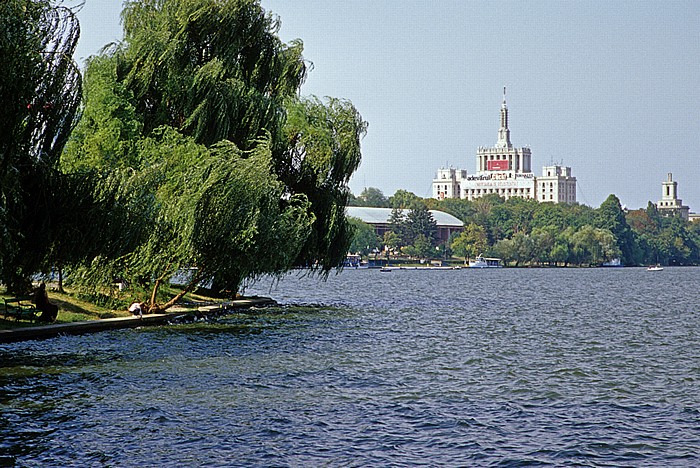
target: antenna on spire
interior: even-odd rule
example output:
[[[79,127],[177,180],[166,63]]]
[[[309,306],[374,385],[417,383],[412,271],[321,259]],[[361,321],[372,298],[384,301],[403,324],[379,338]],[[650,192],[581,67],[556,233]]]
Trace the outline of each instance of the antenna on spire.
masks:
[[[506,98],[506,88],[504,85],[503,90],[503,101],[505,104]]]

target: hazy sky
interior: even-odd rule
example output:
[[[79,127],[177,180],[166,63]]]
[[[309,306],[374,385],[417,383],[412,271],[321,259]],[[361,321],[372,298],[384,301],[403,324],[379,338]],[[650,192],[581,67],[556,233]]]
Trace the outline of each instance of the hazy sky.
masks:
[[[661,185],[670,171],[679,184],[679,197],[695,212],[700,212],[700,1],[478,1],[262,0],[263,7],[281,17],[280,38],[286,42],[299,37],[305,43],[305,58],[315,64],[301,93],[350,99],[370,126],[362,143],[363,163],[349,184],[356,195],[365,187],[378,187],[388,196],[403,188],[423,197],[431,196],[431,182],[438,167],[454,166],[476,172],[476,147],[496,144],[503,85],[506,86],[512,144],[531,147],[533,171],[540,176],[542,166],[554,162],[570,166],[578,181],[578,201],[596,207],[612,192],[629,208],[646,207],[647,202],[661,199]],[[79,15],[82,33],[76,57],[79,61],[97,52],[104,44],[121,38],[120,0],[88,0]]]

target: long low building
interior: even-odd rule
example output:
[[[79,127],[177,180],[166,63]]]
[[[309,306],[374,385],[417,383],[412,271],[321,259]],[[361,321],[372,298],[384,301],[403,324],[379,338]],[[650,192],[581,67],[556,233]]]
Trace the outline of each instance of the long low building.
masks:
[[[347,208],[347,216],[357,218],[366,223],[374,227],[376,234],[383,239],[384,233],[391,230],[390,220],[392,212],[392,208],[360,207],[351,206]],[[464,223],[457,218],[447,213],[436,210],[429,210],[437,225],[437,234],[441,242],[446,242],[452,233],[456,232],[460,232],[464,230]],[[406,216],[410,210],[404,209],[402,212]]]

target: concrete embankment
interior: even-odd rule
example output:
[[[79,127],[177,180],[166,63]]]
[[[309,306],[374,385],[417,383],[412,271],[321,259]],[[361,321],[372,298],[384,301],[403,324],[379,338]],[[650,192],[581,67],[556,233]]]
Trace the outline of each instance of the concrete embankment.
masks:
[[[247,298],[214,305],[201,306],[196,308],[191,307],[185,308],[173,307],[171,311],[160,314],[149,314],[142,317],[125,317],[35,326],[8,330],[0,330],[0,343],[6,343],[31,340],[52,338],[61,335],[75,335],[127,328],[162,325],[177,319],[189,316],[197,316],[220,313],[226,310],[242,309],[257,306],[268,306],[276,304],[274,300],[267,298]]]

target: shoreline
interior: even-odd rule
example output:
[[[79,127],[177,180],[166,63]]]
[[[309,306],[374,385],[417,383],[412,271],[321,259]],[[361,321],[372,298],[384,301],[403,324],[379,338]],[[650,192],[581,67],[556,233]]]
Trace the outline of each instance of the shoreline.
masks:
[[[226,310],[244,309],[256,306],[269,306],[277,304],[273,299],[264,297],[254,297],[250,298],[239,299],[219,304],[202,306],[195,308],[174,306],[172,311],[159,314],[146,314],[141,318],[137,316],[121,317],[34,326],[12,329],[0,330],[0,344],[43,339],[48,339],[63,335],[76,335],[128,328],[137,328],[143,326],[155,326],[167,324],[172,320],[189,316],[197,316],[220,313]]]

